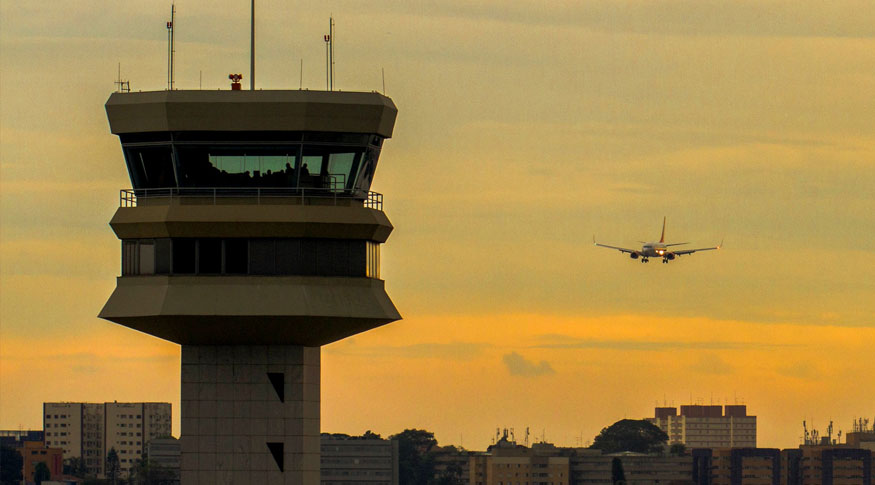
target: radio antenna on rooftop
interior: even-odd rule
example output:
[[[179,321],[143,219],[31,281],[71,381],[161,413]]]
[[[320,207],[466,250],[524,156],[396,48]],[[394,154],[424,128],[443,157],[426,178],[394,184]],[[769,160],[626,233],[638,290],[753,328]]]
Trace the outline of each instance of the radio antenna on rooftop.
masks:
[[[174,63],[173,58],[175,50],[174,49],[174,27],[175,5],[171,4],[171,19],[165,24],[168,32],[168,75],[167,73],[168,90],[172,90],[174,82]]]
[[[329,33],[323,36],[323,38],[326,44],[326,90],[333,91],[334,79],[334,24],[333,17],[329,17]]]
[[[250,42],[251,40],[250,61],[250,90],[255,90],[255,0],[251,0],[251,35]]]
[[[117,86],[117,92],[130,92],[130,82],[127,80],[122,80],[121,75],[121,68],[119,62],[118,67],[118,77],[115,83]]]

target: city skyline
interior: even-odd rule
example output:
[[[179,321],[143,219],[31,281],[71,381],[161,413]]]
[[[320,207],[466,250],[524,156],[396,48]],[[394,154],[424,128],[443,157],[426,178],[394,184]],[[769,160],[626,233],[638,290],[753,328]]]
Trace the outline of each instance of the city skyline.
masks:
[[[758,446],[784,448],[798,445],[804,418],[816,427],[849,430],[852,418],[871,416],[875,391],[864,379],[873,374],[875,222],[875,6],[864,2],[663,2],[614,1],[591,5],[442,2],[439,6],[393,2],[368,6],[342,1],[288,5],[269,0],[259,3],[258,88],[297,89],[303,60],[303,88],[324,89],[324,32],[332,13],[336,23],[336,88],[383,91],[399,106],[395,135],[385,143],[373,189],[385,194],[385,210],[397,228],[382,255],[382,275],[404,320],[325,347],[322,356],[322,431],[393,434],[412,427],[433,430],[440,443],[484,449],[497,426],[544,431],[549,442],[570,446],[622,418],[649,418],[655,402],[742,400],[758,418]],[[42,401],[172,401],[175,435],[179,429],[179,347],[96,319],[119,271],[120,246],[106,223],[118,205],[117,191],[130,185],[116,137],[109,133],[103,107],[120,70],[134,91],[165,88],[167,8],[128,4],[18,5],[0,4],[2,163],[0,167],[0,396],[0,429],[39,426]],[[176,1],[176,86],[191,89],[229,89],[228,72],[242,72],[248,86],[248,1],[219,10],[202,0]],[[646,266],[592,246],[592,235],[623,246],[658,236],[661,216],[667,216],[667,238],[705,245],[725,239],[723,251]]]

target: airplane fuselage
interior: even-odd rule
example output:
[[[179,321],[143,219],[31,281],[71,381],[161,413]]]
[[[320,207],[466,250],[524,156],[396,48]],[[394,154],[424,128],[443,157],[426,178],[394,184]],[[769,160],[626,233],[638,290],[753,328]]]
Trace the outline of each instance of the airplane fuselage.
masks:
[[[666,245],[664,243],[656,242],[650,242],[643,245],[641,250],[640,255],[647,258],[652,257],[663,257],[669,252]]]

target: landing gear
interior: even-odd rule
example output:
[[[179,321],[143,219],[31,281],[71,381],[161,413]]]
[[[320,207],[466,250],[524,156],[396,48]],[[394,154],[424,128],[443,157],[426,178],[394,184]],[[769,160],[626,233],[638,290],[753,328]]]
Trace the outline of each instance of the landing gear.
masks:
[[[650,260],[647,258],[642,258],[641,261],[642,263],[646,263]]]
[[[664,258],[663,257],[662,262],[663,264],[667,264],[668,263],[668,259]]]

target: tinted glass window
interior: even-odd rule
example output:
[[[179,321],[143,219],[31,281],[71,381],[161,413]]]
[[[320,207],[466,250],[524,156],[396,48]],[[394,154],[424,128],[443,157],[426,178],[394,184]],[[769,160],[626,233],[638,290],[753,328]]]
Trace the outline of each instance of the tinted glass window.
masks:
[[[172,272],[176,274],[193,274],[195,270],[196,240],[192,239],[174,239],[172,245],[173,256],[172,259],[173,263],[172,268]]]
[[[155,270],[155,248],[153,240],[141,240],[139,244],[139,274],[154,274]]]
[[[281,239],[276,241],[276,251],[277,273],[282,274],[303,274],[302,253],[301,255],[302,241],[299,239]]]
[[[224,252],[225,274],[246,274],[248,271],[248,241],[245,239],[227,239],[225,242]]]
[[[177,186],[174,173],[172,153],[170,146],[151,147],[134,147],[125,149],[126,158],[131,175],[134,188],[164,188]]]
[[[214,274],[221,273],[222,255],[222,239],[202,239],[198,241],[198,273],[203,274]]]
[[[155,239],[155,272],[159,274],[166,274],[170,273],[170,264],[171,252],[170,248],[171,244],[171,239]]]
[[[271,239],[252,239],[249,244],[250,258],[250,273],[268,275],[276,273],[275,250],[275,241]]]

